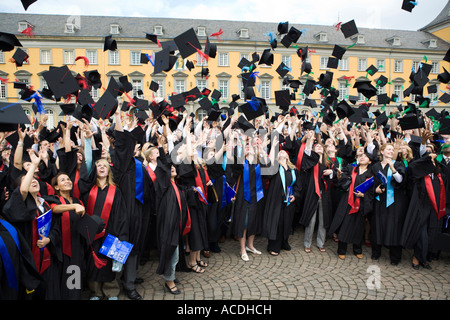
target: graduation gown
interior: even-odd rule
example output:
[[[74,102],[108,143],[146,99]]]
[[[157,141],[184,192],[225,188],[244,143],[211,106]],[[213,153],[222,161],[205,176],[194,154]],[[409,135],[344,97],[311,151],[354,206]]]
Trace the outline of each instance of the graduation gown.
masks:
[[[406,174],[406,169],[402,161],[395,161],[394,166],[395,170],[402,176],[402,182],[398,183],[393,176],[388,164],[383,169],[381,162],[378,162],[372,165],[372,172],[375,178],[374,188],[376,189],[382,183],[377,176],[378,171],[382,172],[388,178],[388,171],[391,175],[390,186],[393,190],[394,202],[387,207],[387,198],[388,194],[387,190],[388,186],[385,187],[385,191],[381,194],[375,194],[374,209],[369,218],[370,222],[372,239],[373,242],[379,245],[392,246],[400,246],[400,239],[406,212],[409,201],[406,195],[406,185],[407,181]]]
[[[201,200],[201,195],[193,189],[194,186],[198,187],[197,181],[201,181],[201,184],[204,191],[204,195],[207,200],[208,194],[208,188],[206,187],[207,179],[205,173],[204,168],[197,168],[195,164],[180,164],[178,167],[179,182],[183,187],[185,191],[186,199],[189,210],[191,221],[191,230],[188,238],[191,251],[207,250],[209,247],[208,232],[207,221],[208,205]],[[198,172],[200,179],[196,178]]]
[[[123,132],[115,131],[115,148],[110,151],[112,163],[112,171],[116,182],[121,191],[125,205],[128,221],[129,230],[128,234],[130,243],[134,244],[132,252],[137,254],[142,252],[144,247],[148,223],[150,214],[150,182],[151,180],[147,171],[141,160],[137,159],[141,163],[139,168],[134,157],[133,158],[136,140],[130,132],[125,131]],[[136,172],[137,168],[142,174],[142,180],[143,204],[136,198],[136,186],[137,176]]]
[[[155,172],[157,176],[157,182],[155,185],[158,203],[156,221],[157,243],[159,254],[159,260],[156,272],[158,274],[168,276],[171,272],[171,259],[178,245],[180,249],[179,256],[183,258],[182,249],[182,240],[183,232],[187,232],[186,228],[188,221],[188,206],[184,190],[182,186],[178,184],[172,184],[170,179],[171,173],[170,169],[171,165],[166,162],[164,153],[159,154],[163,156],[158,157],[158,170]],[[178,262],[185,263],[183,259]]]
[[[232,214],[231,231],[233,235],[239,238],[243,237],[244,230],[247,230],[247,236],[255,235],[261,232],[261,217],[259,209],[260,207],[259,203],[262,199],[258,203],[257,199],[256,172],[255,173],[256,164],[249,164],[249,186],[251,202],[248,202],[244,197],[244,164],[233,164],[233,175],[239,177],[237,180],[234,210]]]
[[[339,241],[346,243],[360,244],[363,240],[365,229],[365,218],[370,215],[373,209],[374,190],[373,185],[364,195],[364,197],[360,198],[359,211],[349,214],[352,208],[349,204],[349,193],[351,192],[350,188],[352,181],[352,174],[356,169],[356,175],[353,182],[355,187],[364,182],[372,176],[372,172],[370,167],[362,174],[359,173],[359,165],[355,167],[351,165],[349,165],[344,168],[342,177],[338,180],[336,172],[333,173],[333,180],[336,186],[343,189],[345,192],[340,201],[329,230],[330,235],[336,233],[338,237]]]
[[[112,259],[100,254],[99,251],[105,239],[108,234],[118,237],[120,241],[125,241],[129,242],[129,229],[127,211],[124,198],[120,188],[116,187],[113,197],[109,218],[105,227],[103,222],[104,235],[96,239],[91,239],[92,242],[87,250],[86,261],[87,281],[110,282],[115,279],[115,272],[112,271]],[[90,191],[95,187],[96,179],[96,169],[94,166],[90,175],[88,175],[85,162],[83,163],[80,170],[80,179],[79,184],[81,200],[88,208],[89,204]],[[99,187],[94,202],[92,215],[101,217],[103,208],[107,199],[109,189],[113,186],[108,185],[102,189]],[[94,258],[92,251],[96,254],[97,257],[105,261],[107,265],[99,269],[96,267]],[[88,209],[86,214],[89,214]]]
[[[436,241],[438,234],[442,232],[443,217],[438,218],[438,215],[433,208],[432,203],[428,194],[425,180],[428,174],[423,168],[427,166],[432,166],[430,156],[427,155],[414,161],[408,168],[413,184],[412,196],[407,210],[401,237],[401,245],[406,248],[413,248],[419,239],[424,228],[426,228],[427,232],[429,247],[429,252],[436,252]],[[441,197],[440,195],[441,189],[440,180],[437,174],[440,172],[444,186],[444,190],[448,178],[444,170],[436,169],[430,178],[433,191],[435,196],[434,200],[438,209],[441,208],[440,201]],[[449,200],[448,189],[444,192],[447,203]],[[445,207],[448,207],[448,202]]]
[[[82,217],[73,210],[68,212],[69,224],[68,234],[66,234],[65,224],[63,215],[67,213],[55,214],[53,215],[54,219],[58,219],[61,226],[61,234],[62,240],[59,244],[58,249],[60,251],[59,255],[62,257],[61,266],[61,300],[80,300],[81,298],[82,289],[68,288],[66,284],[68,277],[73,274],[67,270],[70,266],[75,265],[79,267],[83,275],[86,271],[85,254],[90,250],[89,245],[77,230],[78,223]],[[52,209],[57,205],[64,204],[70,204],[69,200],[59,196],[47,196],[46,199]],[[70,250],[66,251],[63,249],[65,241],[70,241]],[[72,198],[74,203],[83,205],[79,199]]]
[[[34,294],[38,299],[55,300],[60,300],[60,262],[62,258],[58,249],[61,241],[61,230],[59,220],[52,215],[51,226],[48,236],[50,243],[41,250],[37,247],[36,242],[40,238],[38,232],[36,218],[41,215],[50,210],[50,205],[46,202],[43,203],[45,212],[41,212],[32,196],[29,193],[24,201],[18,187],[11,193],[10,198],[3,208],[3,217],[15,227],[23,236],[27,245],[31,249],[35,266],[44,281]]]
[[[277,173],[271,176],[267,176],[269,183],[267,191],[265,195],[266,201],[263,214],[262,235],[270,240],[280,239],[287,240],[292,231],[292,221],[294,217],[295,209],[295,202],[288,204],[285,202],[287,189],[290,185],[293,189],[293,194],[296,199],[300,197],[302,183],[301,182],[301,178],[296,169],[290,169],[286,170],[281,166]],[[284,174],[285,183],[283,184],[281,174]]]
[[[13,267],[12,271],[6,269],[5,266],[6,262],[2,259],[2,255],[0,253],[0,300],[24,300],[32,297],[27,296],[26,290],[31,291],[36,289],[41,284],[42,280],[36,268],[31,250],[23,235],[15,228],[4,220],[0,222],[0,236],[1,240],[4,245]],[[10,284],[8,280],[8,272],[13,272],[17,281],[15,284]],[[17,234],[18,247],[13,236],[8,230],[8,225],[13,229],[13,233]],[[17,289],[13,287],[17,284]]]

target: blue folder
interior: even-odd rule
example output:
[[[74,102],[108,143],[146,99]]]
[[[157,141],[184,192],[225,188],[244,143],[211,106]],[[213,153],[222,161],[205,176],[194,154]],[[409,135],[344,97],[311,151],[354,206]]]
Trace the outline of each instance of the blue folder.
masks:
[[[108,234],[102,246],[99,251],[102,254],[106,256],[123,264],[125,263],[134,245],[125,241],[121,241],[116,237]]]
[[[354,192],[359,192],[364,193],[368,191],[374,184],[374,177],[372,177],[368,179],[367,180],[356,187],[354,188]]]

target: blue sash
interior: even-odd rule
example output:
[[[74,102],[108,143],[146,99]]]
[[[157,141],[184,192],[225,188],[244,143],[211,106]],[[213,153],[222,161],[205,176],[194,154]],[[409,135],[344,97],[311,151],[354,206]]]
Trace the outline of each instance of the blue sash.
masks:
[[[251,203],[251,193],[250,189],[249,172],[249,165],[247,160],[245,160],[244,165],[243,179],[244,189],[244,198],[247,202]]]
[[[16,274],[13,263],[5,244],[2,238],[0,236],[0,255],[2,259],[6,274],[8,282],[9,287],[13,289],[18,290],[18,282]],[[0,220],[0,222],[6,229],[10,234],[14,241],[20,253],[22,252],[20,248],[18,235],[16,229],[10,224],[4,220]]]
[[[255,167],[256,181],[256,190],[257,202],[259,202],[264,196],[263,188],[262,179],[260,171],[260,164],[257,164]]]
[[[391,184],[392,175],[392,171],[389,166],[387,173],[386,195],[386,207],[389,207],[394,201],[394,192],[393,188]],[[393,165],[395,162],[395,160],[393,160]]]
[[[137,200],[143,204],[144,202],[143,183],[143,173],[142,162],[134,157],[136,169],[135,186],[135,195]]]
[[[250,189],[249,172],[249,165],[247,160],[245,160],[244,165],[243,179],[244,185],[244,198],[247,202],[251,203],[251,193]],[[258,164],[256,165],[255,165],[256,187],[256,194],[257,202],[259,202],[264,196],[262,180],[260,170],[260,165]]]
[[[280,177],[282,181],[283,189],[285,196],[287,197],[285,181],[285,172],[284,168],[280,165],[279,167],[279,171]],[[288,187],[292,187],[296,180],[295,170],[291,169],[292,181],[291,185]],[[286,202],[288,207],[290,203],[288,198],[286,198]],[[290,195],[292,195],[291,193]]]

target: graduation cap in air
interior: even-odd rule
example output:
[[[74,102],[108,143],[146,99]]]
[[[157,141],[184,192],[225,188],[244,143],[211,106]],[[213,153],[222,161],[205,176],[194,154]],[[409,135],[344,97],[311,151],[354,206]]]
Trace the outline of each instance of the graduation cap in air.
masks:
[[[327,64],[327,68],[336,69],[337,69],[339,63],[339,59],[334,57],[329,57],[328,60]]]
[[[256,129],[242,114],[238,119],[236,123],[237,127],[243,130],[245,134],[250,135],[251,135],[253,131],[256,131]]]
[[[109,35],[105,37],[104,42],[104,46],[103,48],[104,52],[108,50],[113,51],[117,50],[117,43],[115,39],[112,39],[112,35]]]
[[[427,86],[427,90],[428,94],[437,93],[437,86],[436,84],[432,84],[432,85]]]
[[[439,120],[440,116],[440,113],[437,112],[435,108],[433,108],[431,109],[425,113],[426,116],[430,118],[434,118],[434,120]]]
[[[156,82],[152,80],[150,84],[149,89],[153,91],[153,92],[157,92],[159,89],[159,84]]]
[[[245,67],[249,67],[253,64],[249,60],[244,57],[242,57],[238,65],[238,66],[239,69],[243,69]]]
[[[376,122],[377,126],[386,126],[387,123],[389,118],[388,117],[386,114],[386,112],[384,112],[376,116]]]
[[[217,53],[217,45],[215,43],[211,43],[209,40],[209,37],[207,37],[205,48],[205,54],[212,58],[215,58]]]
[[[339,46],[340,45],[335,45],[333,49],[332,56],[336,57],[338,59],[342,59],[342,58],[346,51],[346,48]]]
[[[336,108],[336,113],[340,120],[341,119],[348,118],[354,114],[355,112],[351,106],[345,100],[341,100],[338,104]]]
[[[16,131],[11,134],[7,137],[5,138],[7,142],[11,145],[13,149],[16,149],[17,145],[19,141],[19,135],[17,131],[17,125],[15,129]],[[24,143],[23,148],[24,153],[26,153],[26,150],[31,149],[34,143],[34,140],[27,134],[25,134],[23,142]]]
[[[438,80],[442,83],[449,83],[450,79],[450,73],[444,68],[446,67],[443,67],[444,71],[445,72],[440,73],[437,77]]]
[[[378,68],[376,68],[376,67],[372,65],[370,66],[366,69],[367,74],[369,74],[373,76],[374,75],[378,72]]]
[[[95,103],[92,97],[91,96],[90,91],[86,89],[81,89],[78,95],[78,103],[82,105],[92,105]]]
[[[305,98],[304,103],[305,106],[308,106],[312,108],[316,108],[317,106],[316,101],[313,99]]]
[[[385,93],[377,95],[378,104],[382,105],[387,104],[391,103],[389,102],[391,101],[389,96]]]
[[[450,48],[449,48],[446,53],[442,60],[445,61],[450,62]]]
[[[272,49],[272,50],[276,49],[278,45],[277,39],[275,38],[274,38],[270,41],[270,45]]]
[[[342,23],[340,28],[346,39],[354,35],[359,33],[355,22],[354,20],[351,20],[347,22],[343,24]]]
[[[276,72],[281,76],[279,77],[284,77],[289,71],[290,68],[283,62],[281,62],[281,64],[277,67]]]
[[[439,101],[443,102],[444,103],[449,103],[450,101],[450,95],[448,93],[444,93],[443,95],[439,97]]]
[[[186,63],[186,67],[190,72],[194,67],[195,69],[194,63],[191,61],[187,60]]]
[[[215,100],[215,101],[219,101],[220,97],[221,99],[222,93],[223,92],[218,91],[220,90],[214,89],[211,95],[211,98]]]
[[[7,52],[12,51],[16,46],[18,47],[22,47],[22,45],[15,35],[10,33],[0,32],[0,51]]]
[[[153,42],[159,46],[160,46],[160,44],[158,40],[158,36],[154,34],[146,33],[146,34],[145,38]]]
[[[162,50],[155,53],[154,66],[154,72],[152,73],[156,74],[164,71],[166,72],[171,70],[175,64],[177,60],[177,57],[172,55],[169,48],[166,48]]]
[[[301,74],[303,74],[303,72],[306,72],[307,74],[311,72],[312,71],[312,67],[311,63],[304,61],[303,61],[301,65]]]
[[[242,105],[240,107],[241,112],[245,114],[246,119],[250,121],[260,116],[264,115],[264,109],[262,103],[255,97],[251,98],[253,99],[248,100]]]
[[[76,79],[72,74],[69,69],[65,64],[64,66],[55,68],[45,72],[42,75],[46,82],[49,88],[53,93],[56,99],[67,96],[69,94],[76,93],[79,89],[79,85]]]
[[[88,82],[88,84],[92,86],[97,89],[101,87],[102,86],[101,77],[100,73],[96,70],[89,70],[91,71],[86,71],[85,70],[84,75]]]
[[[185,105],[186,104],[185,99],[185,95],[182,93],[178,93],[180,94],[175,94],[170,96],[170,100],[171,104],[174,108],[177,108]]]
[[[280,22],[278,25],[277,29],[279,34],[284,34],[288,33],[289,27],[289,23],[287,22]]]
[[[61,113],[58,115],[62,116],[67,115],[69,116],[72,115],[75,111],[75,104],[63,104],[58,106],[62,109]]]
[[[195,53],[202,50],[202,49],[201,45],[193,28],[190,28],[190,29],[175,37],[174,41],[183,59],[184,59]]]
[[[333,72],[327,71],[326,72],[321,74],[319,77],[319,81],[318,83],[321,87],[326,88],[330,88],[332,83],[333,77]]]
[[[381,75],[376,81],[376,87],[383,87],[387,84],[388,80],[384,75]]]
[[[93,109],[88,105],[83,105],[85,106],[78,105],[72,115],[74,118],[78,120],[83,122],[83,119],[88,120],[86,121],[90,122],[93,116]]]
[[[302,34],[302,32],[296,28],[292,26],[289,30],[287,34],[282,38],[281,42],[287,49],[293,43],[297,43],[298,40]]]
[[[37,1],[38,0],[21,0],[23,6],[25,11],[27,10],[29,6]]]
[[[441,117],[440,122],[439,130],[439,134],[443,134],[448,135],[450,134],[450,118],[448,118],[445,116],[443,117]]]
[[[27,61],[29,57],[29,55],[23,50],[19,48],[17,48],[12,58],[14,61],[17,67],[21,67],[23,65],[24,61]]]
[[[276,102],[275,104],[281,108],[279,109],[288,109],[291,103],[291,98],[289,89],[283,89],[285,90],[281,90],[275,91],[275,98]]]
[[[270,66],[273,64],[274,56],[270,49],[265,49],[263,52],[259,61],[259,64],[265,64],[269,66]]]
[[[329,112],[323,110],[323,115],[322,113],[324,123],[326,123],[328,125],[332,126],[334,121],[336,120],[336,115],[331,109],[327,111]]]
[[[303,90],[303,93],[307,95],[312,94],[316,89],[316,81],[311,79],[308,79],[305,83]]]
[[[132,84],[129,82],[127,74],[123,76],[119,77],[119,83],[120,91],[123,92],[129,92],[134,89],[133,88]]]
[[[415,6],[417,2],[412,1],[408,0],[403,0],[401,8],[402,9],[409,12],[413,12],[412,11]]]
[[[198,87],[194,87],[194,88],[188,91],[184,92],[183,93],[183,97],[184,95],[185,102],[194,101],[198,99],[204,95],[200,91]]]
[[[99,216],[95,215],[84,214],[80,219],[79,218],[77,224],[76,228],[77,232],[90,243],[92,243],[94,239],[96,234],[102,231],[103,229],[104,220]]]
[[[151,60],[150,56],[149,55],[145,53],[141,53],[140,58],[140,63],[143,64],[148,64]]]
[[[419,117],[416,113],[407,113],[402,117],[398,119],[399,121],[399,125],[401,126],[402,130],[406,130],[425,127],[425,125],[423,119]]]
[[[218,120],[221,115],[221,111],[216,110],[212,109],[209,113],[207,118],[206,121],[213,121],[213,122]]]

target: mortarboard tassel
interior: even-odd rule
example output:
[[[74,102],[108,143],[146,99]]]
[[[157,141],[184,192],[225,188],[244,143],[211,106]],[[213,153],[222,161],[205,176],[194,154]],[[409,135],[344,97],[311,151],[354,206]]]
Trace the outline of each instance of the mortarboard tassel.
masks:
[[[197,51],[199,55],[203,57],[207,62],[209,58],[209,56],[203,52],[199,49],[197,48],[189,42],[187,43],[192,46]]]
[[[354,43],[346,48],[347,49],[349,49],[353,47],[358,43],[356,42],[354,42]]]
[[[8,78],[0,78],[0,81],[5,84],[8,82]]]
[[[337,30],[335,31],[339,31],[341,26],[342,22],[339,22],[336,24],[332,26]]]
[[[223,34],[223,31],[221,27],[218,32],[211,34],[210,37],[215,37],[220,41],[222,41],[219,36]]]
[[[85,67],[88,67],[89,65],[89,61],[87,57],[83,56],[79,56],[75,58],[75,62],[82,59],[84,62]]]
[[[23,33],[21,34],[28,35],[31,39],[35,34],[36,33],[32,33],[32,29],[33,31],[32,27],[29,27],[20,32]]]
[[[37,107],[38,113],[42,114],[45,113],[45,110],[42,103],[42,99],[39,95],[37,91],[35,93],[31,95],[31,98],[34,98],[35,102]]]

